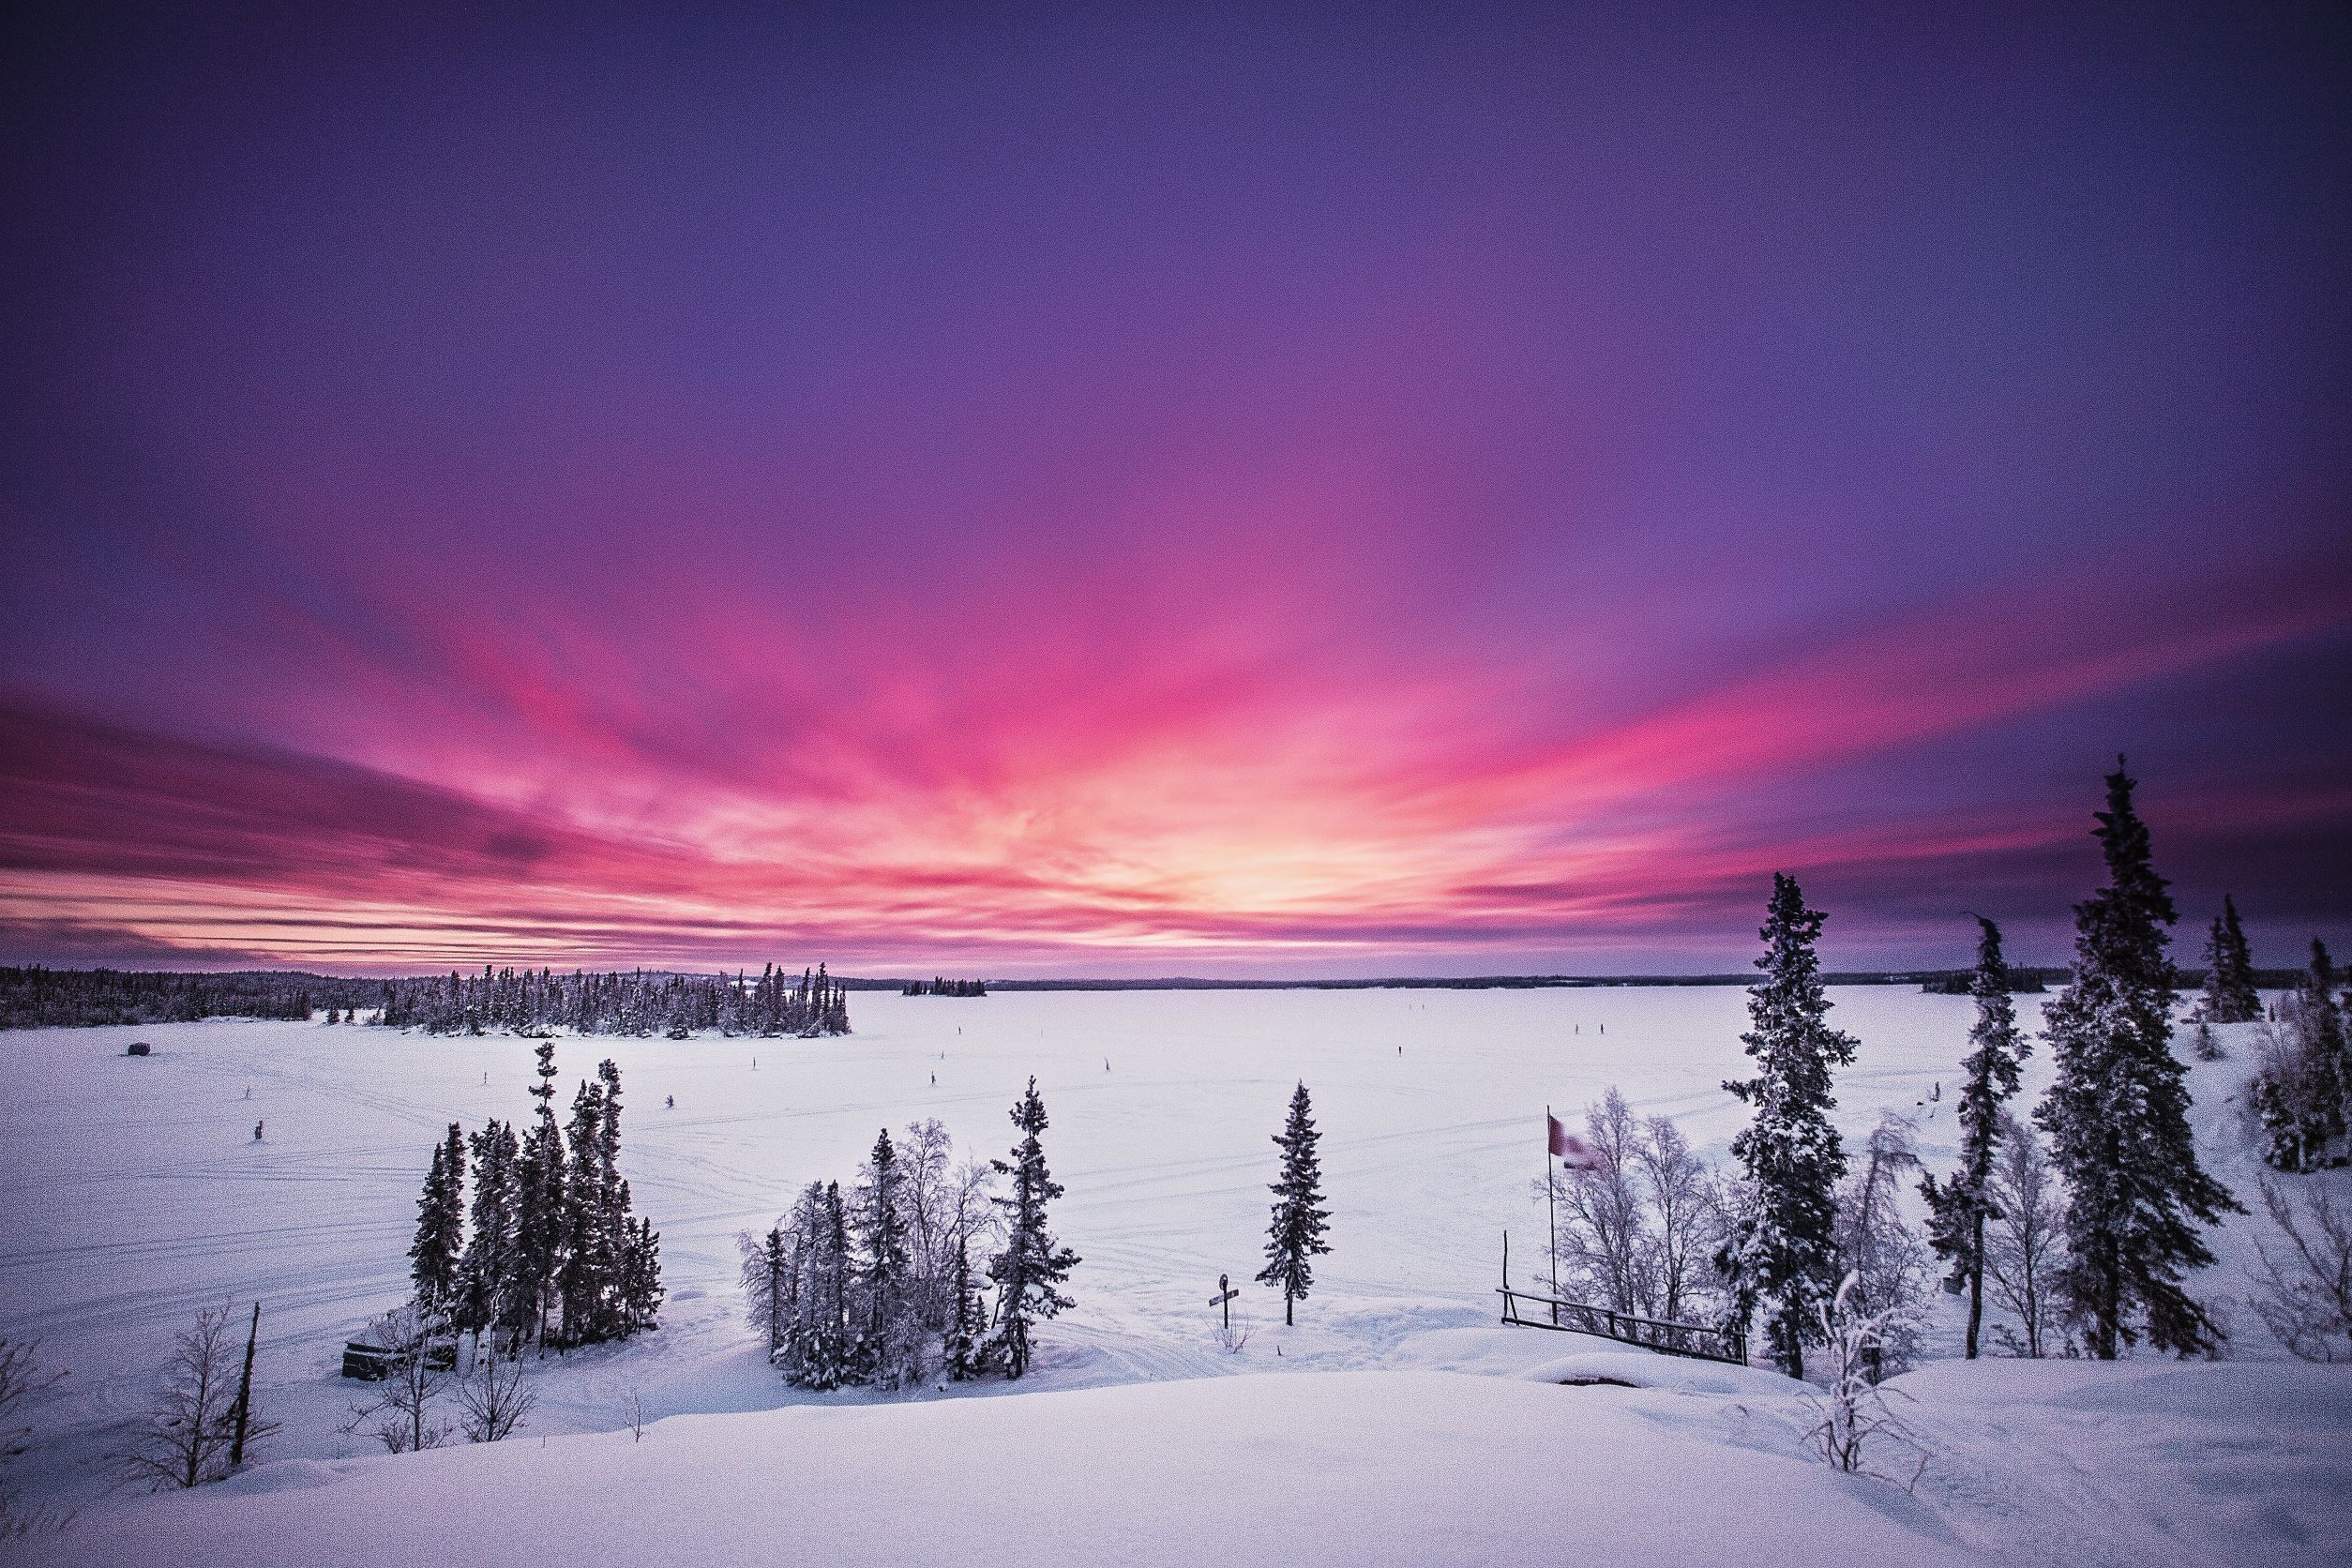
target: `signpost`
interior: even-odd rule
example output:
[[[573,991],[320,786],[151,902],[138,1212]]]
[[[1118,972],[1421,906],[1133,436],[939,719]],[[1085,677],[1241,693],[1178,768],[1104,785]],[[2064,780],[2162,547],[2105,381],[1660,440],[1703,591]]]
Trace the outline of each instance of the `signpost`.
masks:
[[[1240,1294],[1237,1289],[1230,1288],[1227,1274],[1221,1273],[1218,1283],[1219,1294],[1212,1298],[1210,1304],[1222,1307],[1224,1327],[1229,1331],[1230,1325],[1230,1301]]]

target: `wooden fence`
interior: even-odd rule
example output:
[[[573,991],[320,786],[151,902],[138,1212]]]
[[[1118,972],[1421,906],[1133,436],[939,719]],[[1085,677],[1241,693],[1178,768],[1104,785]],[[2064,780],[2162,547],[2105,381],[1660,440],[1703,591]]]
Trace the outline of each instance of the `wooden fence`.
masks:
[[[1672,1355],[1741,1364],[1748,1361],[1745,1331],[1646,1319],[1588,1304],[1550,1297],[1504,1286],[1496,1292],[1503,1298],[1501,1321],[1505,1324],[1588,1334]]]

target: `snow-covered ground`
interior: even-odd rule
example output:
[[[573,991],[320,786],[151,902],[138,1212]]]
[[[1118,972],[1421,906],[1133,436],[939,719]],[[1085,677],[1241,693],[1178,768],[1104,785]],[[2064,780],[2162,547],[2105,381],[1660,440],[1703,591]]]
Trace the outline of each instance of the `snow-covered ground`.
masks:
[[[336,1376],[341,1340],[402,1294],[417,1184],[443,1126],[526,1114],[531,1042],[404,1036],[369,1029],[244,1022],[0,1035],[0,1328],[71,1375],[32,1410],[39,1444],[13,1468],[29,1501],[86,1508],[76,1537],[109,1560],[410,1561],[540,1475],[592,1470],[646,1512],[617,1560],[761,1560],[775,1530],[800,1533],[789,1558],[987,1557],[1017,1515],[1092,1503],[1101,1536],[1065,1521],[1039,1559],[1493,1559],[1561,1554],[1595,1529],[1691,1548],[1660,1560],[1777,1560],[1747,1495],[1770,1491],[1824,1561],[2033,1556],[2028,1540],[2075,1541],[2044,1560],[2182,1560],[2253,1540],[2264,1560],[2343,1559],[2352,1367],[1936,1364],[1906,1380],[1940,1456],[1912,1499],[1884,1483],[1838,1480],[1799,1459],[1794,1390],[1768,1374],[1685,1368],[1670,1389],[1556,1388],[1525,1376],[1591,1341],[1492,1325],[1503,1229],[1524,1282],[1534,1267],[1545,1105],[1576,1112],[1612,1082],[1717,1156],[1744,1114],[1718,1085],[1742,1069],[1743,992],[1726,987],[1591,990],[1010,993],[976,1000],[857,995],[846,1040],[563,1040],[565,1088],[609,1053],[626,1075],[626,1174],[662,1235],[670,1301],[659,1334],[547,1363],[527,1440],[499,1449],[376,1459],[336,1428],[354,1388]],[[1004,1112],[1033,1072],[1050,1109],[1057,1231],[1084,1257],[1030,1381],[905,1398],[794,1394],[763,1365],[732,1289],[735,1232],[765,1223],[805,1181],[851,1174],[879,1127],[938,1115],[966,1149],[1000,1154],[1013,1138]],[[263,1302],[260,1403],[285,1426],[250,1476],[191,1500],[98,1501],[109,1425],[140,1405],[173,1336],[204,1304]],[[1917,1113],[1930,1163],[1949,1163],[1952,1090],[1971,1003],[1893,987],[1834,993],[1862,1055],[1839,1078],[1841,1124],[1859,1134],[1888,1106]],[[1254,1334],[1238,1356],[1217,1348],[1208,1301],[1218,1273],[1255,1274],[1284,1104],[1298,1078],[1315,1093],[1335,1244],[1294,1330],[1259,1286],[1236,1304]],[[2198,1067],[2199,1124],[2217,1169],[2251,1189],[2235,1113],[2243,1061]],[[1021,1502],[948,1477],[1009,1441],[1067,1456],[1067,1472]],[[343,1559],[285,1530],[331,1496],[336,1516],[370,1520]],[[2254,1222],[2238,1220],[2201,1291],[2234,1297]],[[2239,1309],[2237,1356],[2276,1361],[2278,1347]],[[1127,1388],[1224,1374],[1310,1371],[1350,1376]],[[636,1444],[612,1434],[633,1392],[658,1423]],[[1306,1523],[1276,1523],[1284,1497],[1321,1493]],[[2038,1095],[2050,1068],[2037,1050],[2026,1092]],[[2297,1500],[2314,1466],[2332,1492]],[[2138,1478],[2102,1474],[2109,1451]]]

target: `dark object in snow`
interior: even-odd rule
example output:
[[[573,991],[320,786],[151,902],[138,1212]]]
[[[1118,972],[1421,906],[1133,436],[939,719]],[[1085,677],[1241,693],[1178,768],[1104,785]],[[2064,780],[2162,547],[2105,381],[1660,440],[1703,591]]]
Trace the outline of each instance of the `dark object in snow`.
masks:
[[[406,1355],[398,1349],[358,1341],[346,1341],[340,1374],[343,1378],[363,1380],[383,1380],[406,1364]],[[455,1370],[457,1363],[457,1347],[455,1338],[434,1339],[425,1347],[425,1364],[430,1368],[442,1371]]]
[[[253,1139],[258,1142],[264,1138],[264,1122],[257,1120],[253,1135]]]
[[[151,1054],[152,1048],[150,1042],[141,1041],[130,1042],[127,1048],[127,1055],[136,1057],[144,1057]]]

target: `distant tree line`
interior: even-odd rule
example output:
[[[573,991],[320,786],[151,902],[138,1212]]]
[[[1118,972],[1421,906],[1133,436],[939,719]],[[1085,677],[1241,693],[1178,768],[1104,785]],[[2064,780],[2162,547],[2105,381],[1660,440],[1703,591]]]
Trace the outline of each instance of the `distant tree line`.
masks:
[[[907,996],[983,997],[988,994],[986,983],[978,979],[952,980],[942,977],[935,977],[928,981],[918,980],[910,982],[903,988],[901,994]]]
[[[560,1029],[581,1034],[684,1037],[702,1030],[730,1034],[813,1036],[851,1033],[846,990],[821,965],[795,977],[769,964],[755,981],[740,971],[734,975],[686,975],[641,971],[598,973],[485,968],[478,974],[452,972],[445,978],[381,982],[379,1023],[437,1033],[479,1034],[497,1031],[534,1035]]]
[[[2063,982],[2067,972],[2063,970],[2045,970],[2018,966],[2006,966],[2004,983],[2007,994],[2030,994],[2045,992],[2052,982]],[[1922,991],[1928,994],[1967,996],[1976,994],[1982,981],[1980,971],[1957,970],[1937,974],[1922,984]]]
[[[0,1029],[156,1024],[223,1017],[300,1020],[321,1007],[344,1008],[376,1000],[382,982],[327,977],[310,973],[263,972],[204,973],[58,969],[0,966]]]

